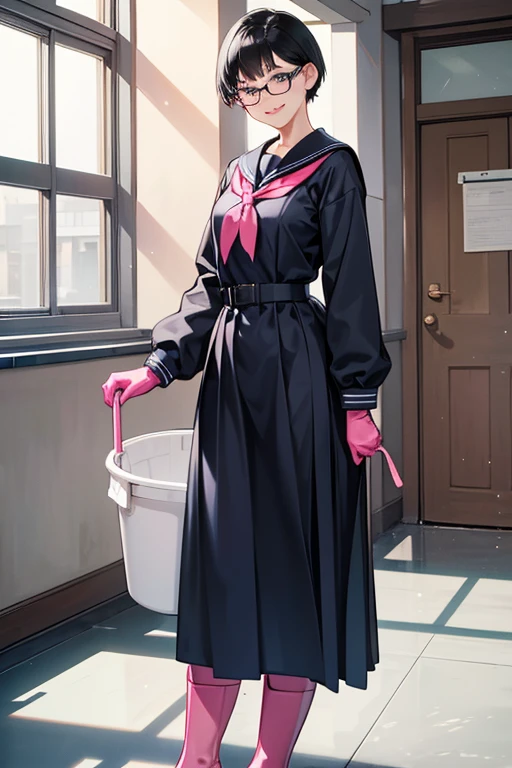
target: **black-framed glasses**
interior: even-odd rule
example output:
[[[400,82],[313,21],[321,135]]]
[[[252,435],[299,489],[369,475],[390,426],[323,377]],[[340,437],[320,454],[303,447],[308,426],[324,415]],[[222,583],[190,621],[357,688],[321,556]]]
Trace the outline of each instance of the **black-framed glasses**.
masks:
[[[293,80],[303,68],[302,64],[290,72],[279,73],[275,75],[261,88],[251,87],[244,87],[238,88],[234,95],[234,101],[243,106],[253,106],[259,103],[261,96],[261,92],[265,90],[271,95],[282,95],[290,90]]]

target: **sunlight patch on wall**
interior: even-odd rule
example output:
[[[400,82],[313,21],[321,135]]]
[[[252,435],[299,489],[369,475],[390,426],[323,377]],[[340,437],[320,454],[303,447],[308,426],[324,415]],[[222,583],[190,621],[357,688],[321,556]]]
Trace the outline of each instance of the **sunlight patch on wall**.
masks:
[[[151,3],[137,3],[137,48],[152,64],[156,72],[160,73],[207,117],[214,123],[218,123],[218,102],[214,85],[218,40],[212,29],[216,26],[217,5],[208,0],[194,3],[194,10],[185,2],[162,0],[152,0]],[[216,12],[212,18],[212,5]]]

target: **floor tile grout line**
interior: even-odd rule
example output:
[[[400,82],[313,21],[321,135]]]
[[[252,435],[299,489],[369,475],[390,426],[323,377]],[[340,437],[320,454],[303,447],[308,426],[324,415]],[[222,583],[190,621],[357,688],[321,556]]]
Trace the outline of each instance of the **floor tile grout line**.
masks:
[[[389,698],[375,719],[349,759],[344,768],[350,768],[352,762],[375,726],[403,685],[417,664],[421,659],[425,659],[454,662],[459,662],[484,665],[510,667],[512,664],[495,664],[491,662],[483,662],[471,661],[460,659],[446,659],[443,657],[430,657],[424,655],[425,651],[437,635],[433,634],[421,652],[417,657],[395,690]]]
[[[0,671],[0,677],[5,674],[27,663],[31,663],[36,659],[51,651],[58,648],[74,639],[82,636],[91,630],[91,627],[86,627],[83,631],[76,633],[69,637],[54,643],[50,646],[42,649],[27,657],[13,664],[5,669]]]
[[[13,652],[17,647],[35,642],[39,639],[43,639],[45,635],[51,636],[63,631],[67,626],[71,627],[69,635],[60,640],[54,640],[47,646],[8,666],[4,669],[0,669],[0,677],[4,674],[22,665],[32,661],[40,656],[69,642],[76,638],[81,637],[96,627],[100,628],[101,622],[97,625],[89,625],[85,624],[81,627],[78,620],[80,616],[96,611],[101,606],[96,607],[60,623],[40,633],[36,633],[33,637],[21,642],[18,646],[13,646],[0,652],[0,661],[3,653],[7,655]],[[129,606],[106,618],[102,621],[108,621],[135,607]]]
[[[408,677],[417,664],[421,657],[421,653],[415,660],[405,675],[380,712],[377,716],[349,759],[344,768],[350,768],[352,762],[357,753],[360,749],[379,720],[405,682]]]
[[[453,663],[458,663],[473,664],[485,666],[502,667],[507,668],[512,667],[512,661],[509,663],[499,663],[488,661],[489,662],[464,659],[459,659],[447,658],[443,656],[424,656],[422,652],[421,658],[438,661],[445,661]]]

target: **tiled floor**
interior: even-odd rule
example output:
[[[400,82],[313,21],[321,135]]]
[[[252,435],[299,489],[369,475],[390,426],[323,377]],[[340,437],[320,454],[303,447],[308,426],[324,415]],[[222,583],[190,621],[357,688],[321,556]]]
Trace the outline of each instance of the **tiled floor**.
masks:
[[[292,768],[428,768],[470,766],[474,768],[512,768],[512,532],[482,531],[401,525],[380,537],[375,546],[375,557],[381,660],[365,691],[342,687],[338,696],[320,688],[292,760]],[[0,675],[0,768],[161,768],[176,764],[184,728],[184,666],[173,661],[175,620],[135,607]],[[224,768],[242,768],[249,763],[256,740],[260,700],[260,683],[244,683],[221,753]]]

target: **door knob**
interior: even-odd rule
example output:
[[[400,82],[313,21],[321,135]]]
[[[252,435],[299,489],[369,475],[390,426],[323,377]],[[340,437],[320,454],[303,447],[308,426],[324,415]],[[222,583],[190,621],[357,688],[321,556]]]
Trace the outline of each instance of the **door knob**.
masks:
[[[424,324],[429,327],[434,326],[437,322],[437,316],[433,314],[428,314],[424,319]]]
[[[451,291],[440,291],[441,286],[440,283],[433,283],[429,285],[428,294],[429,298],[436,300],[440,300],[445,295],[451,295]]]

